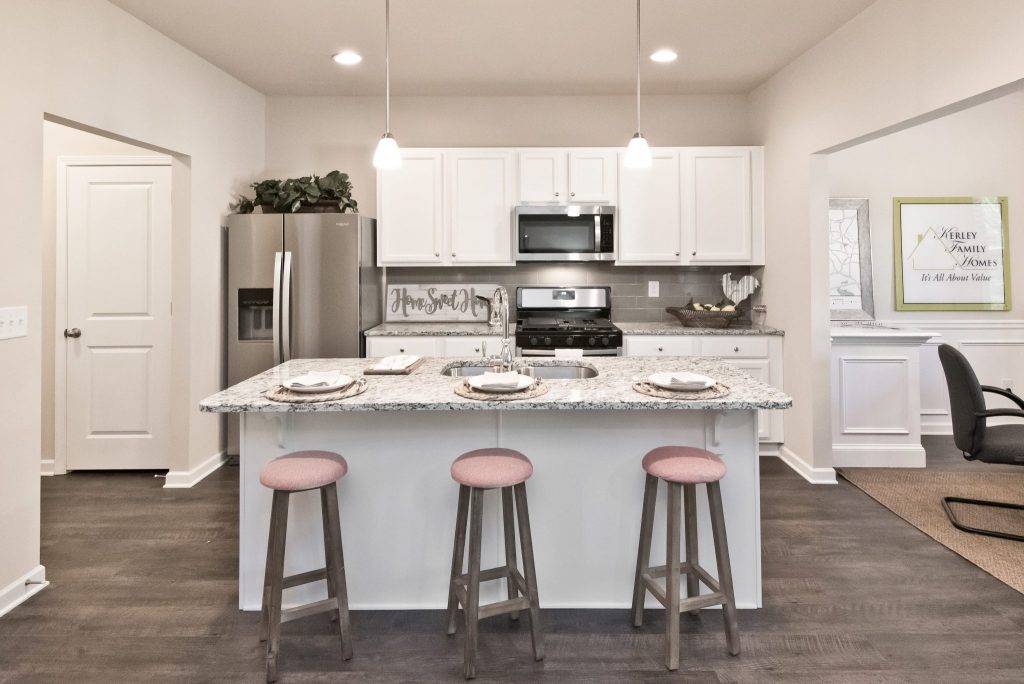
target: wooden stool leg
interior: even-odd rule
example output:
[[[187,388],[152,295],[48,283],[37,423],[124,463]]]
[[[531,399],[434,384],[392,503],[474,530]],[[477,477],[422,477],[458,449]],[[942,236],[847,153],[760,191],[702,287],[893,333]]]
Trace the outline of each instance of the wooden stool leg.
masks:
[[[679,483],[667,482],[668,496],[666,555],[666,667],[670,670],[677,670],[679,666],[679,658],[680,588],[679,584],[680,566],[679,548],[680,538],[681,510],[680,501],[681,487]]]
[[[515,599],[520,594],[513,578],[513,572],[516,567],[515,532],[513,493],[513,487],[503,487],[501,491],[503,514],[503,530],[505,553],[507,596],[509,600]],[[519,617],[519,611],[515,611],[509,614],[512,621],[517,621]]]
[[[646,479],[643,502],[636,569],[634,580],[632,608],[632,620],[635,627],[642,627],[644,604],[646,593],[646,589],[641,579],[641,573],[648,571],[649,565],[657,491],[658,478],[648,474]]]
[[[696,569],[699,564],[699,551],[697,527],[696,485],[689,484],[683,485],[684,501],[684,522],[685,544],[685,555],[689,570],[686,577],[687,597],[697,597],[700,593],[700,584]],[[690,610],[690,615],[697,615],[700,610]]]
[[[268,630],[266,664],[267,682],[277,681],[277,659],[279,651],[281,620],[281,611],[289,497],[289,493],[284,491],[274,491],[271,518],[271,535],[276,540],[273,546],[273,556],[268,556],[268,564],[270,577],[269,588]]]
[[[460,484],[454,541],[447,611],[447,635],[454,635],[456,631],[456,616],[459,605],[457,596],[455,592],[455,581],[462,573],[464,561],[466,533],[470,492],[470,488]]]
[[[515,500],[515,507],[518,515],[519,531],[522,554],[523,570],[528,592],[532,644],[535,660],[540,661],[545,657],[539,600],[533,550],[525,484],[520,483],[514,486]]]
[[[740,651],[737,616],[736,611],[724,515],[719,482],[715,482],[706,484],[708,496],[718,571],[718,581],[726,600],[723,606],[723,616],[726,633],[728,650],[731,655],[738,655]]]
[[[336,598],[338,619],[343,658],[348,661],[353,655],[350,619],[347,595],[347,581],[346,581],[337,489],[336,482],[321,488],[321,498],[322,512],[325,520],[324,533],[326,568],[328,582],[329,596]]]
[[[475,666],[478,637],[478,624],[481,548],[483,516],[483,489],[471,488],[471,507],[470,518],[468,580],[466,593],[468,602],[464,607],[466,627],[466,636],[464,658],[464,673],[466,679],[473,679],[476,674]]]

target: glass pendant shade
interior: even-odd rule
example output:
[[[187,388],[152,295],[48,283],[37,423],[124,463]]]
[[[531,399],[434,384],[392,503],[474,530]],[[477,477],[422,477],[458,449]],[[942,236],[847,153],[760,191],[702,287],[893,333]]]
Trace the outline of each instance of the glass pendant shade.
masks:
[[[380,139],[376,148],[373,159],[373,166],[378,169],[395,169],[402,167],[402,158],[400,150],[396,140],[390,133],[386,133]]]
[[[652,164],[652,159],[650,149],[646,139],[638,131],[629,141],[624,157],[623,163],[626,168],[649,168]]]

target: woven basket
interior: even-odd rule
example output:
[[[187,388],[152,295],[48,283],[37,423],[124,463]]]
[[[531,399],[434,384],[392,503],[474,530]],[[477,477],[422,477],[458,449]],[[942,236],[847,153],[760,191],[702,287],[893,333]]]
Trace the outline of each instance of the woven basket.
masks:
[[[744,314],[741,310],[727,311],[700,311],[677,307],[668,307],[664,310],[678,319],[684,327],[707,328],[727,328]]]

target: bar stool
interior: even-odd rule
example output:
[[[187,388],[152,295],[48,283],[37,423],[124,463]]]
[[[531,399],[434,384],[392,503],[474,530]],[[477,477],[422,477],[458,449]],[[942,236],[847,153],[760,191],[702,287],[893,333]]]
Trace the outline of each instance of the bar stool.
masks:
[[[662,446],[651,451],[643,458],[642,467],[647,472],[632,607],[634,627],[642,626],[644,602],[647,590],[666,608],[666,666],[671,671],[679,668],[679,616],[681,612],[697,613],[700,608],[722,604],[728,653],[736,656],[740,651],[737,620],[726,533],[719,482],[726,474],[725,464],[718,456],[703,449],[681,446]],[[718,571],[718,582],[698,563],[696,484],[706,484]],[[666,566],[651,567],[649,563],[658,481],[667,481],[668,495]],[[680,491],[685,494],[685,563],[680,563]],[[680,573],[685,574],[688,598],[680,599]],[[700,596],[700,582],[712,590],[711,594]],[[665,589],[654,580],[665,577]]]
[[[347,660],[352,658],[350,625],[337,493],[337,482],[346,475],[348,468],[345,458],[335,453],[324,451],[298,451],[276,458],[265,466],[260,473],[260,484],[273,490],[273,498],[263,596],[260,641],[267,641],[266,670],[268,683],[276,681],[281,623],[322,612],[332,612],[339,625],[343,659]],[[284,564],[290,494],[319,488],[321,502],[326,568],[284,577]],[[320,580],[326,580],[329,598],[282,611],[282,590]]]
[[[449,636],[456,634],[456,613],[460,605],[463,609],[466,633],[464,657],[464,673],[467,680],[475,677],[479,619],[507,613],[516,621],[520,610],[529,610],[532,645],[535,661],[544,659],[544,648],[525,484],[533,471],[532,463],[521,453],[510,449],[490,448],[467,452],[456,459],[451,465],[451,477],[460,484],[447,614],[447,632]],[[485,490],[501,488],[506,565],[481,571],[481,541],[483,522],[483,497]],[[506,578],[508,600],[479,606],[479,587],[481,581],[496,580]],[[514,514],[517,514],[523,563],[522,575],[516,566]],[[463,575],[467,521],[469,525],[469,557],[467,573]]]

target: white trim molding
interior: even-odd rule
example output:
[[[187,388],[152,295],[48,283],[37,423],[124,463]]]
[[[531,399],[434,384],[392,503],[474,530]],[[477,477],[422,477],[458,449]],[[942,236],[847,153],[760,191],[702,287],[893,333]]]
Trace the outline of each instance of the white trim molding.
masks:
[[[837,484],[836,470],[831,467],[816,467],[812,466],[785,445],[781,445],[779,449],[779,457],[784,463],[810,483],[815,484]]]
[[[41,461],[41,476],[55,476],[55,459],[51,457],[52,458],[43,458]]]
[[[924,468],[926,464],[926,456],[925,449],[917,444],[833,444],[833,457],[836,462],[841,462],[842,467],[865,467],[878,468],[883,467],[906,468]]]
[[[228,459],[225,451],[221,450],[188,471],[167,471],[164,488],[190,488],[221,467]]]
[[[0,616],[5,615],[16,607],[44,589],[49,583],[45,577],[45,566],[38,565],[32,570],[8,585],[0,589]]]

